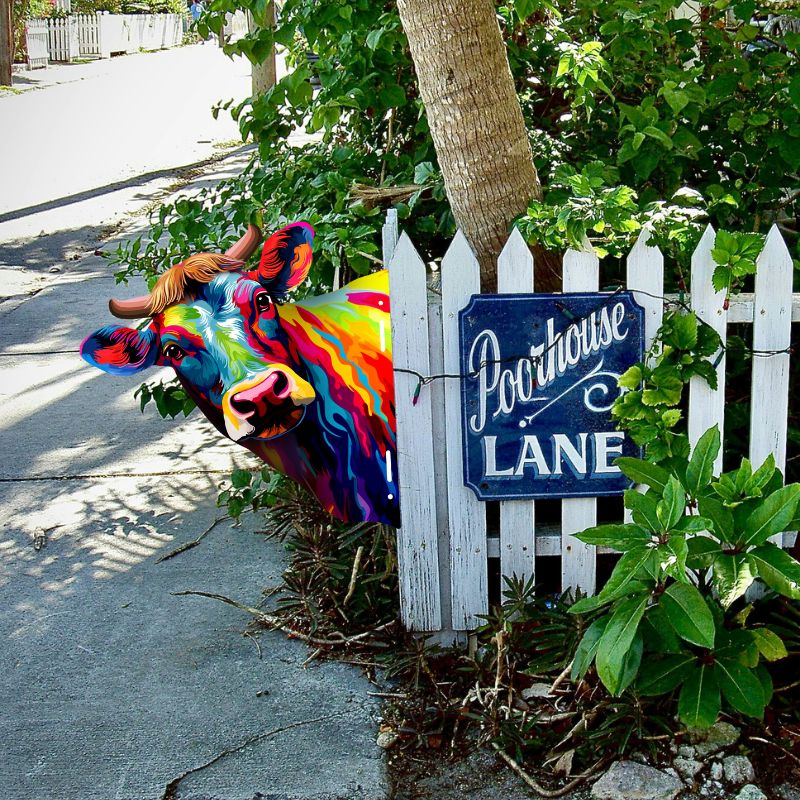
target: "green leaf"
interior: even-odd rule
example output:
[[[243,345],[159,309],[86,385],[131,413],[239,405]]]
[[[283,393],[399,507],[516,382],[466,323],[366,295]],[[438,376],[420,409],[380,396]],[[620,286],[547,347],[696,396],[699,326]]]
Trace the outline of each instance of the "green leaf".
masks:
[[[603,599],[611,596],[620,597],[631,591],[630,584],[642,577],[641,572],[652,556],[652,549],[643,547],[629,550],[622,555],[615,566],[611,575],[599,595]]]
[[[687,543],[688,547],[687,565],[691,568],[695,569],[706,568],[710,567],[715,558],[723,552],[716,541],[708,537],[702,536],[697,536],[689,539]]]
[[[652,590],[652,586],[640,580],[632,580],[621,585],[613,591],[609,591],[607,584],[601,594],[582,598],[571,605],[567,611],[572,614],[587,614],[622,597],[637,594],[649,594]]]
[[[669,377],[662,379],[657,388],[651,389],[645,389],[642,393],[642,402],[647,406],[655,406],[663,404],[670,406],[675,405],[680,401],[682,395],[683,383],[679,377]]]
[[[635,490],[626,490],[624,493],[624,503],[625,507],[631,510],[633,520],[639,525],[647,528],[654,533],[659,533],[661,530],[661,525],[657,511],[657,506],[658,502],[652,491],[642,494]]]
[[[773,476],[776,470],[776,466],[774,457],[771,452],[762,464],[753,474],[744,487],[744,493],[749,496],[759,495]]]
[[[610,620],[611,616],[607,615],[594,621],[584,634],[576,650],[573,662],[571,677],[573,681],[582,678],[586,673],[594,660],[600,640]]]
[[[740,539],[740,543],[750,546],[763,544],[770,536],[785,531],[794,516],[800,497],[800,484],[789,484],[770,495],[760,504],[745,522],[744,531]]]
[[[650,659],[641,667],[637,681],[637,688],[642,695],[649,696],[664,694],[672,691],[685,680],[692,670],[692,665],[696,663],[696,658],[690,654],[675,654],[656,659]]]
[[[640,627],[645,639],[645,645],[648,653],[663,654],[680,654],[684,652],[684,645],[668,622],[664,611],[658,604],[649,608]]]
[[[696,344],[698,340],[698,321],[694,312],[684,314],[672,314],[664,326],[663,337],[665,344],[680,350],[691,350]]]
[[[671,625],[679,636],[689,642],[698,646],[710,649],[714,647],[715,633],[715,627],[713,617],[705,601],[697,588],[690,584],[684,583],[674,583],[660,596],[659,603],[664,609]]]
[[[614,462],[628,478],[639,484],[648,485],[661,495],[671,475],[665,469],[642,459],[627,457],[618,457]]]
[[[712,521],[702,516],[684,516],[673,529],[686,533],[699,533],[707,531],[712,531],[713,527]]]
[[[795,599],[800,599],[800,564],[790,555],[785,551],[770,542],[749,552],[757,568],[759,576],[768,586],[781,595]]]
[[[369,32],[366,37],[366,44],[369,49],[373,51],[377,48],[380,39],[385,31],[385,28],[377,28],[379,29],[374,29]]]
[[[716,425],[701,436],[694,448],[686,471],[686,487],[692,497],[698,497],[711,482],[715,460],[720,450],[720,428]]]
[[[618,378],[618,387],[634,390],[638,388],[643,379],[641,366],[637,364],[630,367]]]
[[[713,667],[702,664],[693,669],[685,679],[679,696],[678,713],[681,722],[690,728],[707,728],[714,724],[721,710],[721,699],[719,686],[717,682]]]
[[[686,507],[686,497],[685,492],[679,481],[674,476],[670,476],[663,493],[663,498],[657,505],[657,516],[662,526],[663,530],[670,530],[674,528],[683,515]]]
[[[708,518],[713,524],[713,530],[709,530],[723,542],[730,543],[734,541],[735,530],[733,513],[720,502],[710,497],[700,497],[698,501],[698,509],[703,517]]]
[[[231,474],[231,483],[233,487],[239,489],[244,488],[250,485],[252,478],[252,473],[246,470],[240,469],[235,469]]]
[[[624,660],[619,681],[616,694],[620,695],[633,683],[636,678],[641,665],[643,652],[643,639],[641,630],[637,630],[636,634]]]
[[[745,553],[731,555],[723,554],[714,559],[713,582],[723,607],[727,609],[734,601],[743,596],[756,577],[756,571],[751,558]]]
[[[623,525],[615,524],[609,524],[588,529],[580,533],[576,534],[576,538],[585,543],[597,546],[607,546],[621,552],[650,544],[651,536],[646,532],[636,525],[628,524]]]
[[[596,657],[596,666],[599,677],[611,694],[618,695],[622,690],[623,680],[628,652],[632,645],[649,599],[649,596],[627,598],[618,604],[599,642]]]
[[[715,674],[723,696],[734,709],[750,717],[762,718],[764,709],[764,696],[761,683],[751,670],[734,660],[720,658],[715,661]]]
[[[719,630],[714,655],[716,659],[723,659],[734,660],[749,668],[755,667],[759,660],[759,652],[754,638],[750,629],[736,628]]]
[[[770,704],[773,696],[773,684],[771,676],[767,669],[763,664],[759,664],[754,670],[755,675],[761,684],[764,698],[765,706]]]
[[[673,145],[671,138],[664,132],[654,126],[646,126],[642,132],[646,135],[658,141],[667,149],[672,149]]]
[[[754,628],[751,631],[759,651],[766,661],[775,661],[787,657],[788,653],[785,645],[783,641],[775,632],[768,628]]]

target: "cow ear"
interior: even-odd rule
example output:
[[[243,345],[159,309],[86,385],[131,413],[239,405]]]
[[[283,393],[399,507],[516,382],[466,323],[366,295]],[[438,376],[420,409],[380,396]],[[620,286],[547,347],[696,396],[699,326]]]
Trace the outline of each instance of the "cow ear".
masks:
[[[312,245],[315,232],[309,223],[299,222],[285,227],[274,233],[265,243],[258,268],[257,279],[273,296],[280,297],[285,295],[301,284],[307,276],[312,262]]]
[[[113,325],[104,327],[87,337],[81,345],[80,352],[85,361],[107,373],[114,375],[132,375],[154,364],[158,356],[157,336],[152,329],[137,330],[127,327]]]

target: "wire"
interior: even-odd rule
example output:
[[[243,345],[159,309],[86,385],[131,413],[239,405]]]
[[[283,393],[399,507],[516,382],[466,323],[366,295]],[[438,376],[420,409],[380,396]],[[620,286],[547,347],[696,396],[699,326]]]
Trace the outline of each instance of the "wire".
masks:
[[[407,374],[417,378],[417,384],[412,395],[412,405],[416,405],[422,388],[436,380],[472,378],[477,377],[485,366],[510,362],[515,363],[525,360],[529,361],[534,369],[538,366],[544,355],[557,346],[560,340],[573,325],[579,325],[608,304],[626,288],[620,284],[595,307],[582,317],[574,315],[560,302],[555,303],[556,308],[570,321],[570,325],[558,333],[549,346],[538,355],[509,356],[501,359],[482,361],[476,369],[465,373],[438,373],[426,375],[409,368],[393,368],[395,373]],[[764,350],[738,346],[732,347],[722,342],[719,351],[712,365],[715,369],[729,350],[748,353],[754,357],[769,357],[785,354],[793,354],[797,342],[792,342],[785,348],[770,350]],[[636,293],[661,301],[667,306],[677,306],[690,313],[696,313],[681,297],[677,298],[654,294],[641,289],[630,289],[630,293]],[[698,316],[698,321],[704,325],[708,324]]]

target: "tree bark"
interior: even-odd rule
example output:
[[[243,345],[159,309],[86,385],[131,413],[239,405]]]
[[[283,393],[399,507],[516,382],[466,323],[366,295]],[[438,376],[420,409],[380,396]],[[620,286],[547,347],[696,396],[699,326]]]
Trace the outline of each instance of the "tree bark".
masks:
[[[273,45],[267,58],[261,63],[252,65],[252,92],[253,96],[259,96],[265,93],[275,85],[277,81],[275,45]],[[274,20],[275,16],[275,12],[274,1],[270,1],[266,15],[267,19]],[[253,16],[248,12],[248,24],[252,32],[254,24]]]
[[[0,0],[0,85],[8,86],[12,86],[13,39],[11,0]]]
[[[530,199],[541,199],[542,194],[524,122],[492,0],[397,0],[400,16],[410,47],[419,86],[450,205],[457,223],[475,252],[480,264],[484,290],[493,291],[496,285],[496,259],[507,238],[511,220],[524,211]],[[537,284],[545,271],[546,264],[537,258]]]

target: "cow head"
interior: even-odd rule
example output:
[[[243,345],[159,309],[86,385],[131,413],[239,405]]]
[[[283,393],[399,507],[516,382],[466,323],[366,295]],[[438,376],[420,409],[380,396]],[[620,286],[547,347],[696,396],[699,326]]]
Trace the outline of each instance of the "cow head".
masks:
[[[84,359],[107,373],[129,375],[154,365],[171,366],[208,414],[221,426],[232,440],[273,439],[289,432],[301,422],[308,406],[316,396],[281,326],[278,304],[305,279],[310,268],[313,230],[307,223],[296,223],[278,231],[266,241],[257,270],[246,271],[244,263],[260,244],[261,232],[252,225],[243,239],[224,255],[200,254],[188,258],[162,275],[150,295],[125,301],[111,300],[109,306],[115,316],[131,319],[149,317],[151,322],[141,329],[118,326],[105,326],[88,337],[80,349]]]

